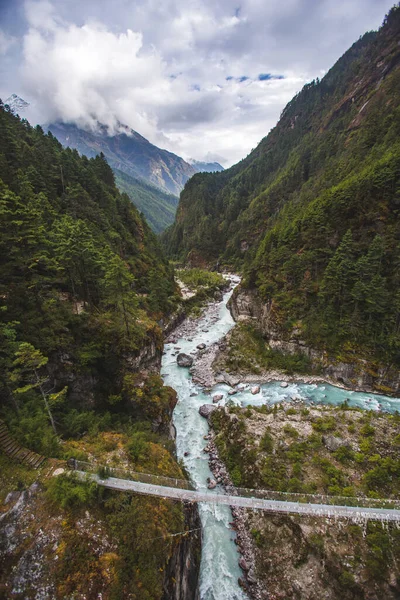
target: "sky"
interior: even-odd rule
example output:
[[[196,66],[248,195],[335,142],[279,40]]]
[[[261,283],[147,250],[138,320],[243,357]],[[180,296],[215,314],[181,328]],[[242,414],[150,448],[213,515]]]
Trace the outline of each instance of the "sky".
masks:
[[[74,123],[80,127],[95,130],[99,122],[107,126],[110,135],[120,131],[121,124],[129,126],[155,144],[188,159],[218,161],[226,167],[246,156],[276,123],[287,102],[308,82],[323,75],[348,48],[365,32],[379,27],[395,0],[62,0],[0,0],[0,97],[4,100],[14,92],[32,104],[26,118],[43,124],[59,121]]]

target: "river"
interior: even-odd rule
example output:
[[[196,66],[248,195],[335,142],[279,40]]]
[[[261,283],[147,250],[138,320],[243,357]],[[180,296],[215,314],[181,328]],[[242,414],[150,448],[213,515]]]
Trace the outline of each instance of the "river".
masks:
[[[225,293],[222,301],[209,305],[203,315],[196,323],[193,331],[177,339],[176,343],[166,343],[161,372],[165,383],[176,390],[179,399],[173,417],[176,433],[177,457],[183,461],[193,483],[196,488],[204,487],[208,477],[213,478],[208,465],[208,455],[202,451],[208,442],[203,438],[208,432],[207,421],[199,415],[199,406],[211,403],[211,396],[193,383],[188,369],[179,367],[176,361],[177,352],[189,354],[195,352],[197,345],[204,343],[208,346],[218,341],[235,325],[226,304],[233,290]],[[228,524],[233,520],[229,507],[200,504],[199,509],[203,529],[202,544],[202,555],[200,573],[200,600],[245,600],[247,596],[238,585],[238,578],[243,575],[238,564],[239,555],[235,543],[235,534]],[[229,400],[243,406],[269,404],[293,399],[316,404],[340,404],[347,399],[350,405],[357,406],[367,409],[393,412],[400,409],[400,399],[359,392],[351,392],[326,384],[306,384],[294,383],[283,389],[278,381],[262,385],[258,394],[254,395],[250,392],[255,383],[247,386],[234,396],[230,396]],[[225,396],[222,405],[228,398],[227,394],[229,387],[224,384],[219,384],[212,389],[212,395],[219,392]],[[222,492],[218,485],[215,491]]]

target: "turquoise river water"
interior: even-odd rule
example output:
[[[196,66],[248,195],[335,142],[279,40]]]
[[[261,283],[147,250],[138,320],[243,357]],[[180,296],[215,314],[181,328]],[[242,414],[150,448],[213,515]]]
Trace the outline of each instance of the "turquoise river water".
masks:
[[[221,393],[225,397],[219,404],[224,404],[228,397],[229,386],[221,383],[214,387],[210,396],[192,381],[189,370],[178,366],[176,360],[177,346],[180,352],[189,353],[195,351],[198,344],[203,343],[209,345],[220,340],[233,326],[234,322],[226,305],[232,291],[225,294],[221,302],[210,305],[196,325],[196,331],[172,344],[166,344],[161,370],[165,383],[177,390],[178,402],[174,412],[174,423],[177,434],[176,441],[178,458],[182,459],[193,483],[196,488],[204,488],[208,477],[213,477],[208,465],[208,455],[202,452],[207,443],[203,438],[208,432],[207,421],[198,414],[199,406],[211,402],[212,394]],[[238,578],[243,575],[238,564],[239,555],[234,541],[235,535],[229,524],[233,519],[229,507],[209,504],[200,504],[199,509],[202,526],[202,555],[200,575],[200,600],[245,600],[247,597],[238,585]],[[286,388],[282,388],[279,382],[260,385],[260,393],[254,395],[250,393],[254,384],[249,385],[233,396],[229,396],[229,400],[241,406],[271,404],[298,398],[307,403],[324,404],[340,404],[347,399],[350,405],[370,410],[400,411],[400,400],[379,395],[349,391],[326,384],[315,385],[292,383]],[[222,489],[218,485],[215,491],[221,493]]]

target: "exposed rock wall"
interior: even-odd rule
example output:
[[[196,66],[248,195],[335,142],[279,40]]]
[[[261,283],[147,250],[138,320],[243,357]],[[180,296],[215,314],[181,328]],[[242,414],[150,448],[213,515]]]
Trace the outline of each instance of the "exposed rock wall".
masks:
[[[184,507],[185,517],[185,524],[189,530],[196,530],[181,538],[175,549],[165,572],[164,589],[162,600],[199,600],[198,584],[201,554],[201,524],[197,504],[187,502]]]
[[[256,321],[270,347],[289,354],[300,353],[307,355],[311,362],[313,370],[335,381],[353,389],[371,392],[379,392],[396,395],[400,394],[400,374],[398,370],[386,365],[371,365],[365,358],[357,357],[347,363],[330,355],[325,351],[315,349],[307,345],[306,341],[301,336],[301,331],[295,328],[290,332],[284,332],[275,321],[271,305],[263,303],[254,289],[247,290],[239,287],[234,292],[228,305],[235,322],[250,319]]]

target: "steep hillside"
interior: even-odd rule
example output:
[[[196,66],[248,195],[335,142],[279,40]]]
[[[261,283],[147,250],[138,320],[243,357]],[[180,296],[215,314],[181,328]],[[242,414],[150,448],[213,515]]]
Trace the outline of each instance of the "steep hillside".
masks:
[[[197,568],[193,561],[185,568],[191,542],[180,545],[179,538],[170,536],[195,522],[195,510],[191,516],[180,506],[163,500],[139,499],[119,493],[99,493],[97,486],[64,476],[46,481],[45,476],[55,459],[77,459],[177,477],[184,476],[174,457],[174,444],[171,438],[171,415],[177,399],[174,390],[164,386],[158,373],[163,345],[162,322],[175,307],[175,285],[171,269],[162,254],[155,236],[126,195],[117,191],[112,170],[101,156],[89,159],[63,146],[51,135],[6,111],[0,104],[0,417],[6,421],[12,437],[25,447],[51,458],[41,474],[33,474],[0,453],[0,511],[2,515],[0,537],[0,597],[9,597],[10,590],[25,597],[62,598],[73,596],[79,598],[162,598],[164,590],[186,585],[177,573],[191,573],[195,589]],[[155,550],[152,538],[162,539]]]
[[[65,146],[77,149],[80,153],[92,158],[102,152],[111,166],[135,178],[143,179],[171,194],[178,195],[186,182],[197,170],[178,156],[155,146],[135,131],[126,128],[127,132],[113,136],[109,136],[105,128],[100,128],[99,132],[94,133],[80,129],[74,125],[62,123],[55,123],[48,126],[48,130]]]
[[[178,197],[167,193],[158,188],[139,179],[131,177],[122,171],[113,168],[116,184],[120,191],[125,192],[129,197],[137,208],[142,212],[153,231],[159,233],[163,231],[173,223],[178,202]]]
[[[219,174],[197,174],[188,183],[182,193],[175,224],[165,235],[165,243],[171,255],[193,260],[215,261],[218,257],[245,268],[247,287],[255,287],[268,308],[270,317],[288,338],[294,330],[310,345],[365,353],[369,356],[400,364],[399,266],[400,260],[400,148],[399,144],[400,122],[400,9],[398,5],[392,9],[378,32],[367,33],[350,48],[321,81],[311,82],[286,106],[277,125],[248,157],[230,169]]]

